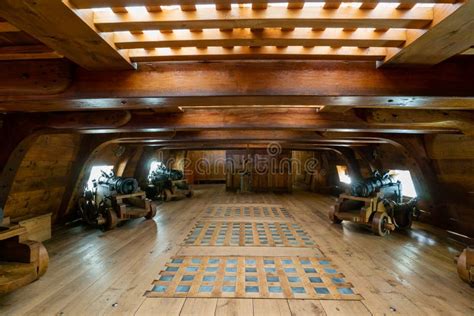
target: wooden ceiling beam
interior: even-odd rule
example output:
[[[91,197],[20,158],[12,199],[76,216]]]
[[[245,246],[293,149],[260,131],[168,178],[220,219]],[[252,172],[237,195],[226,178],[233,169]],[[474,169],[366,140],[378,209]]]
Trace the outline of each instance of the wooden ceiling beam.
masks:
[[[127,123],[112,129],[100,129],[87,130],[91,133],[103,134],[108,133],[179,131],[224,130],[285,130],[345,132],[351,131],[377,133],[407,133],[411,134],[448,133],[459,132],[457,125],[448,123],[451,116],[447,115],[445,119],[439,119],[440,125],[434,125],[430,122],[420,122],[412,125],[410,119],[406,122],[402,119],[389,124],[382,122],[370,122],[352,112],[341,115],[337,113],[317,113],[311,109],[292,109],[290,110],[269,110],[252,112],[252,115],[247,115],[249,111],[243,110],[221,111],[217,110],[198,110],[181,113],[153,115],[137,113],[133,114]],[[46,124],[58,128],[70,126],[68,121],[55,116],[53,121],[46,115],[41,116]],[[428,113],[421,111],[412,115],[427,117]],[[92,124],[93,117],[98,115],[89,111],[91,117],[86,124]]]
[[[148,145],[143,145],[146,147],[158,147],[163,150],[218,150],[241,149],[265,149],[265,144],[250,144],[246,143],[228,144],[197,143],[196,143],[192,144],[188,144],[180,145],[170,144]],[[337,151],[336,147],[337,148],[346,147],[363,147],[368,146],[362,144],[342,145],[334,146],[327,144],[282,144],[283,149],[300,150],[310,151],[317,150],[324,150]]]
[[[384,62],[380,62],[380,66],[395,66],[432,65],[437,64],[453,56],[461,53],[470,47],[474,44],[474,2],[473,0],[453,5],[437,5],[433,8],[434,12],[434,19],[430,28],[425,31],[407,30],[407,41],[403,48],[394,48],[388,50],[388,55]]]
[[[13,60],[27,60],[50,59],[55,59],[62,58],[63,56],[53,51],[45,45],[40,44],[38,45],[32,45],[10,46],[0,47],[0,61]]]
[[[176,29],[194,29],[215,28],[220,29],[243,28],[266,28],[277,27],[286,28],[301,27],[324,28],[332,27],[353,28],[426,28],[433,19],[433,10],[429,8],[415,8],[407,11],[378,7],[372,10],[363,10],[348,7],[336,9],[327,9],[311,7],[300,10],[290,10],[280,7],[269,7],[265,10],[254,10],[250,8],[237,8],[229,11],[217,10],[213,8],[201,8],[196,11],[184,11],[174,10],[151,13],[146,11],[130,12],[126,14],[102,12],[94,15],[94,23],[98,30],[103,32],[145,30]]]
[[[74,10],[68,4],[68,0],[39,0],[33,1],[1,0],[0,5],[0,15],[18,28],[33,36],[55,51],[87,69],[134,69],[127,56],[122,55],[108,40],[97,33],[92,23],[92,9],[87,12]]]
[[[366,49],[355,47],[343,47],[339,48],[323,47],[299,47],[292,46],[288,47],[235,47],[231,48],[215,47],[200,48],[192,47],[185,47],[177,49],[163,48],[157,48],[153,50],[141,49],[133,49],[129,51],[130,61],[137,62],[168,61],[193,60],[226,60],[263,59],[285,59],[308,60],[312,59],[319,60],[373,60],[371,61],[383,60],[386,53],[385,48],[375,47]]]
[[[453,111],[446,115],[434,114],[430,111],[419,110],[388,122],[376,118],[383,113],[387,116],[391,115],[391,110],[379,110],[375,116],[369,113],[347,112],[343,115],[336,113],[317,113],[311,109],[292,109],[290,110],[269,110],[252,112],[250,116],[246,110],[221,111],[215,110],[197,110],[188,112],[167,114],[153,114],[141,112],[118,111],[106,112],[99,112],[90,111],[78,113],[68,112],[17,114],[7,114],[3,119],[19,121],[22,125],[31,127],[38,131],[46,129],[50,131],[64,132],[72,130],[95,134],[122,133],[145,133],[191,131],[234,131],[238,133],[243,130],[250,131],[296,131],[384,133],[420,134],[443,133],[460,133],[459,122],[472,119],[464,113],[459,111]]]
[[[302,142],[311,141],[315,141],[327,142],[330,140],[335,142],[350,143],[387,143],[387,140],[379,137],[359,136],[355,134],[344,135],[345,134],[328,137],[322,136],[320,132],[307,131],[285,130],[244,130],[236,131],[221,130],[217,131],[178,131],[173,134],[169,132],[155,133],[133,133],[121,138],[117,137],[116,142],[123,143],[136,142],[134,141],[151,142],[167,141],[174,142],[190,142],[198,140],[203,141],[210,141],[219,140],[223,141],[230,140],[247,141],[245,140],[264,141],[282,141],[297,140]]]
[[[121,49],[147,48],[168,47],[189,47],[220,46],[224,47],[235,46],[342,46],[371,47],[397,47],[402,45],[406,39],[404,30],[389,30],[383,33],[365,29],[359,29],[351,33],[336,29],[328,29],[319,32],[308,29],[296,29],[291,32],[285,32],[280,29],[266,29],[261,32],[256,33],[246,29],[236,29],[231,32],[222,32],[216,29],[206,29],[199,33],[192,33],[186,30],[175,30],[173,33],[165,34],[158,32],[136,35],[125,32],[120,32],[115,34],[114,41],[116,46]]]
[[[375,108],[474,109],[474,96],[471,77],[474,72],[474,63],[467,60],[454,60],[429,68],[413,69],[408,72],[404,69],[375,69],[372,62],[339,62],[335,61],[303,62],[285,61],[260,63],[258,68],[253,62],[199,63],[177,64],[173,63],[143,64],[138,70],[121,72],[74,70],[64,61],[39,61],[27,63],[18,63],[1,62],[0,67],[9,71],[0,72],[0,111],[40,111],[128,109],[158,109],[182,106],[217,107],[258,106],[287,107],[296,106],[334,106]],[[47,89],[37,82],[47,83]]]
[[[222,130],[218,131],[178,131],[171,138],[169,134],[163,133],[158,133],[152,136],[139,132],[140,136],[132,134],[127,137],[118,138],[113,142],[128,144],[157,144],[161,143],[178,144],[198,142],[230,143],[243,142],[261,143],[270,142],[297,142],[303,144],[384,144],[389,142],[385,139],[376,137],[346,137],[330,138],[322,137],[319,133],[310,131],[279,130],[273,131],[263,130],[253,130],[233,131]]]
[[[157,5],[162,6],[179,5],[217,4],[244,3],[254,3],[258,4],[263,3],[281,3],[281,0],[70,0],[77,8],[99,8],[133,6],[150,6]],[[426,3],[453,3],[457,1],[453,0],[385,0],[381,1],[375,0],[362,1],[346,0],[305,0],[306,3],[338,3],[345,2],[349,3],[351,2],[374,3],[405,3],[409,4]],[[303,2],[299,0],[294,1],[287,1],[290,2]]]

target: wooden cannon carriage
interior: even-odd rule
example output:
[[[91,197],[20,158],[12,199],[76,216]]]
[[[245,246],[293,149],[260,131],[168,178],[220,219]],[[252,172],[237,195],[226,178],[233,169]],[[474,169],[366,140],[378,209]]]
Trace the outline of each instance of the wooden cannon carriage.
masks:
[[[103,172],[102,176],[96,181],[92,190],[85,190],[83,197],[79,201],[79,211],[82,218],[88,224],[101,227],[106,230],[112,229],[116,227],[120,221],[136,218],[144,217],[151,220],[156,214],[156,208],[152,205],[151,200],[146,197],[146,193],[139,188],[137,181],[133,178],[128,178],[118,177],[113,174],[108,174]]]
[[[48,253],[44,245],[40,242],[28,240],[28,236],[26,228],[16,225],[8,225],[4,226],[0,226],[0,295],[6,294],[30,283],[40,278],[46,271],[48,267],[49,259]]]
[[[338,224],[345,220],[369,226],[375,235],[384,236],[396,229],[410,229],[413,215],[416,209],[416,198],[404,203],[401,191],[401,183],[393,179],[387,174],[381,174],[375,171],[373,176],[367,179],[358,182],[352,185],[351,190],[351,194],[341,193],[336,204],[328,214],[331,221]]]

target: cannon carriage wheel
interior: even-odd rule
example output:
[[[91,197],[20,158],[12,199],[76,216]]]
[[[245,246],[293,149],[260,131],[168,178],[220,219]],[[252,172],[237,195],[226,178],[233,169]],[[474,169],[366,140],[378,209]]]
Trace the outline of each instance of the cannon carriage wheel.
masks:
[[[385,236],[390,233],[390,229],[387,227],[390,222],[390,218],[387,213],[383,212],[375,212],[372,219],[372,230],[374,234],[381,236]]]
[[[118,223],[118,219],[117,214],[113,208],[107,208],[106,213],[106,217],[105,230],[110,230],[114,229],[117,225]]]
[[[157,212],[157,207],[152,204],[150,208],[150,212],[144,217],[147,219],[151,219],[155,217],[153,216],[155,216]]]
[[[163,192],[163,197],[164,201],[169,202],[167,201],[171,201],[173,194],[171,190],[169,189],[164,189]]]
[[[335,213],[336,213],[336,212],[335,208],[332,208],[329,212],[328,214],[329,218],[330,219],[332,223],[337,224],[341,224],[342,222],[342,220],[337,217]]]

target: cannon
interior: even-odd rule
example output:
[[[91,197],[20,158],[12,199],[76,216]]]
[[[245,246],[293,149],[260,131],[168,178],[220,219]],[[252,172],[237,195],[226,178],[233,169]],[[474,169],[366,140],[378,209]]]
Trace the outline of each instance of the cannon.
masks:
[[[137,180],[133,178],[118,177],[113,173],[108,174],[102,171],[101,175],[98,179],[94,180],[92,189],[85,189],[83,195],[79,200],[79,211],[80,215],[85,222],[91,225],[100,227],[106,230],[115,228],[120,221],[135,218],[144,217],[151,220],[156,214],[156,209],[152,204],[150,199],[146,198],[146,193],[140,190]]]
[[[193,196],[193,192],[190,186],[184,177],[184,173],[179,170],[166,168],[163,164],[156,169],[157,170],[152,171],[148,178],[149,184],[146,190],[147,197],[153,200],[161,199],[165,201],[169,201],[173,198],[178,196],[178,194],[184,195],[184,196],[189,198]]]
[[[366,225],[370,227],[374,233],[380,236],[384,236],[396,229],[410,229],[413,217],[417,212],[416,206],[417,202],[416,198],[404,201],[401,191],[401,182],[397,181],[387,173],[382,173],[376,170],[371,177],[358,181],[351,185],[350,194],[346,193],[340,194],[336,204],[328,214],[331,221],[338,224],[345,220]]]

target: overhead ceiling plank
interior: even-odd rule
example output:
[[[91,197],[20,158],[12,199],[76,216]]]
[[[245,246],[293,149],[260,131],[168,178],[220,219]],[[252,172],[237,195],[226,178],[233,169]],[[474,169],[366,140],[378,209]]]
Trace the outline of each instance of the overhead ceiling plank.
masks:
[[[433,10],[429,8],[415,8],[411,10],[397,10],[393,8],[384,8],[378,7],[372,10],[363,10],[348,7],[336,9],[327,9],[311,7],[300,10],[289,10],[283,7],[269,7],[265,10],[252,10],[252,8],[236,8],[229,11],[217,10],[213,8],[201,8],[194,12],[171,10],[153,13],[140,11],[130,12],[126,14],[102,12],[95,15],[94,22],[97,28],[102,32],[123,31],[169,29],[193,29],[216,28],[226,29],[233,28],[268,28],[275,27],[286,28],[301,27],[324,28],[332,27],[353,28],[373,27],[378,28],[424,28],[430,24],[433,18]]]
[[[281,3],[281,0],[70,0],[77,8],[99,8],[133,6],[149,6],[158,5],[162,6],[177,5],[186,5],[209,4],[218,4],[241,3],[254,3],[258,4],[263,3]],[[409,4],[424,3],[453,3],[457,1],[453,0],[379,0],[366,0],[364,1],[356,1],[363,3],[377,3],[381,2],[388,3],[405,3]],[[344,1],[338,0],[306,0],[303,2],[312,3],[330,3],[355,2],[352,0],[348,0]],[[287,1],[290,2],[300,2],[297,0],[295,1]]]
[[[100,36],[95,30],[92,23],[92,11],[86,12],[77,12],[69,7],[67,1],[53,0],[19,1],[15,0],[1,0],[0,5],[0,15],[18,28],[32,35],[55,51],[87,69],[134,69],[128,58],[115,49],[111,43],[104,37]]]
[[[158,32],[136,35],[131,34],[127,32],[117,32],[114,38],[115,45],[120,49],[143,48],[173,47],[232,46],[343,46],[370,47],[399,47],[405,42],[405,31],[399,30],[390,30],[384,33],[365,29],[359,29],[351,33],[336,29],[327,29],[324,31],[314,31],[310,29],[302,29],[298,28],[291,32],[286,32],[279,29],[266,29],[259,33],[253,32],[247,29],[236,29],[231,32],[222,32],[216,29],[206,29],[199,33],[191,33],[186,30],[177,30],[169,34],[163,34]]]
[[[153,50],[141,49],[133,49],[129,51],[130,59],[135,62],[166,61],[199,60],[231,60],[254,59],[292,59],[303,60],[307,59],[330,60],[381,60],[386,56],[385,48],[371,48],[365,49],[354,47],[344,47],[340,48],[322,47],[305,48],[305,47],[290,46],[281,48],[273,47],[236,47],[232,48],[214,47],[209,47],[205,49],[201,49],[193,47],[184,47],[179,49],[161,48],[157,48]]]
[[[407,42],[403,48],[397,48],[389,49],[385,61],[380,63],[381,66],[420,65],[432,65],[437,64],[453,56],[461,53],[466,50],[474,44],[474,0],[454,5],[436,5],[434,8],[434,18],[433,23],[430,29],[422,32],[411,30],[407,30]]]

